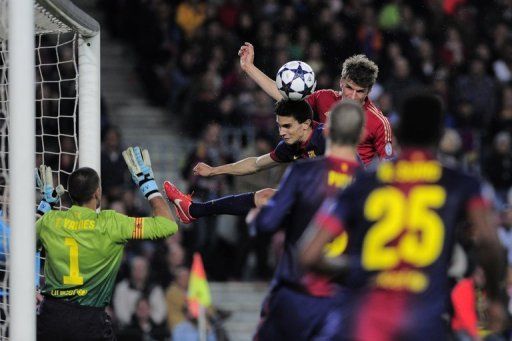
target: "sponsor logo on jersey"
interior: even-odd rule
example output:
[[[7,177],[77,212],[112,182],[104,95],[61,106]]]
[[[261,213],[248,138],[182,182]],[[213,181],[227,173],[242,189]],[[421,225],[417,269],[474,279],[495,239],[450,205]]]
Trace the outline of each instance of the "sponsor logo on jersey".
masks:
[[[391,156],[393,152],[392,146],[390,142],[388,142],[387,144],[386,142],[385,148],[385,152],[387,156]]]

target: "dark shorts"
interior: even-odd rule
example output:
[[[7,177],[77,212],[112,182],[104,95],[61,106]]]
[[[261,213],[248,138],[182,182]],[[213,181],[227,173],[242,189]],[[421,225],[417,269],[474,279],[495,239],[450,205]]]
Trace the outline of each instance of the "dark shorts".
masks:
[[[316,297],[285,287],[280,287],[271,293],[264,301],[259,325],[253,340],[269,341],[276,340],[292,340],[296,341],[305,340],[327,340],[331,338],[325,334],[326,330],[326,324],[330,324],[328,320],[328,316],[336,302],[335,298],[329,297]]]
[[[37,316],[37,341],[56,340],[62,341],[73,340],[83,341],[88,340],[115,340],[115,336],[113,330],[110,316],[106,313],[104,308],[87,307],[61,299],[50,298],[46,297],[40,305]]]

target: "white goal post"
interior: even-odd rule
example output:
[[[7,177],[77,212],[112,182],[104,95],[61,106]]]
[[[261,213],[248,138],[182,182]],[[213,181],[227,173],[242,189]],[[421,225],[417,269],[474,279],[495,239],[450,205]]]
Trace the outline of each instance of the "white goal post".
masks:
[[[36,165],[43,162],[53,166],[55,181],[61,182],[78,166],[88,166],[100,172],[100,28],[98,23],[68,0],[0,0],[0,336],[0,340],[36,340],[35,289],[36,273],[35,251],[36,247],[35,228],[35,192],[34,169]]]

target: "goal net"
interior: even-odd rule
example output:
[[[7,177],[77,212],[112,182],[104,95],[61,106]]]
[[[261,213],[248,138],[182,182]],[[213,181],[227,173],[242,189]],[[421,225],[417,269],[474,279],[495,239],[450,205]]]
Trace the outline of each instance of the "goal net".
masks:
[[[83,89],[85,83],[80,78],[80,74],[88,71],[79,66],[83,58],[85,64],[91,64],[92,52],[83,49],[92,46],[87,39],[96,36],[99,31],[99,26],[95,20],[89,17],[67,0],[37,0],[34,5],[35,43],[35,113],[36,134],[34,141],[26,141],[27,144],[36,142],[35,165],[45,164],[53,169],[54,183],[66,185],[69,174],[78,167],[80,153],[80,165],[84,164],[82,159],[87,157],[89,166],[99,165],[99,136],[99,118],[84,117],[91,114],[99,117],[99,97],[85,102],[78,98],[82,93],[98,97],[99,91],[99,78],[86,80],[90,89]],[[8,15],[9,0],[0,0],[0,340],[8,340],[10,327],[9,285],[11,268],[9,242],[11,223],[9,216],[10,182],[9,154],[14,152],[13,148],[23,148],[9,143],[10,127],[9,80],[12,76],[9,71],[9,66]],[[88,151],[82,152],[79,139],[80,125],[85,120],[88,130],[82,134],[95,139]],[[69,199],[65,194],[57,208],[70,207]],[[36,264],[36,283],[40,280],[39,266]],[[93,65],[99,66],[99,61],[92,61]],[[34,213],[35,206],[31,208]]]

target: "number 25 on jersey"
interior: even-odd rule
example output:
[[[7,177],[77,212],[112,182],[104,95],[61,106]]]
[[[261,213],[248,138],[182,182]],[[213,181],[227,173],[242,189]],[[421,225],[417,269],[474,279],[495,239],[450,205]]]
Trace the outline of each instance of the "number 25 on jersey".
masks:
[[[446,199],[446,192],[441,186],[433,185],[414,186],[407,196],[397,188],[390,186],[377,189],[371,193],[365,203],[364,214],[367,220],[375,222],[368,231],[363,244],[362,257],[362,264],[364,268],[371,271],[386,270],[391,270],[402,262],[418,267],[424,267],[433,263],[440,255],[443,248],[445,228],[442,220],[434,210],[443,206]]]

